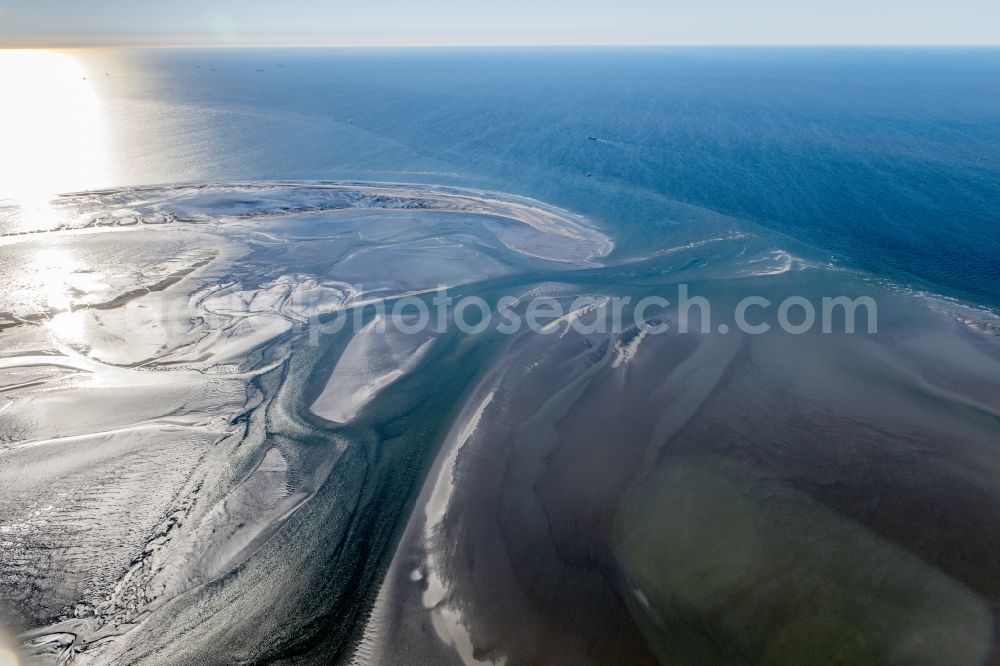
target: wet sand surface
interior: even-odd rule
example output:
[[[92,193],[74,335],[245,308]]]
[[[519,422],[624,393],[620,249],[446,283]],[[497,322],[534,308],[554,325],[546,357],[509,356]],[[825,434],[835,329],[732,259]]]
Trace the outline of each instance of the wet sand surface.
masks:
[[[605,336],[529,337],[486,379],[468,404],[492,397],[470,434],[453,438],[454,462],[435,471],[451,479],[452,493],[432,535],[417,527],[427,519],[415,514],[388,576],[367,649],[383,663],[398,663],[437,634],[464,663],[800,663],[827,659],[841,663],[983,663],[993,652],[1000,486],[997,474],[997,351],[993,343],[960,330],[960,324],[925,316],[881,341],[850,336],[752,337],[662,334],[646,338],[628,361],[616,364],[616,341]],[[926,347],[952,359],[947,386],[926,374]],[[953,385],[980,386],[985,380],[995,388],[976,399]],[[445,587],[428,599],[429,587]]]
[[[171,663],[265,659],[283,654],[308,653],[319,659],[348,650],[355,628],[339,614],[364,614],[366,589],[373,586],[434,440],[430,433],[377,433],[370,423],[352,432],[337,427],[364,411],[370,398],[414,369],[408,336],[397,345],[347,329],[342,335],[308,336],[311,318],[397,297],[546,266],[559,271],[607,253],[610,243],[570,214],[523,199],[430,187],[242,184],[129,190],[65,197],[52,203],[50,228],[23,230],[16,205],[5,208],[0,256],[4,316],[0,442],[0,540],[2,623],[20,634],[22,647],[32,659],[157,663],[169,653]],[[350,404],[339,404],[344,373],[354,384]],[[329,410],[313,409],[333,377]],[[433,336],[422,336],[418,346],[427,355]],[[220,619],[206,625],[205,612]]]
[[[967,305],[872,280],[752,228],[725,221],[692,241],[620,258],[607,238],[578,216],[528,199],[468,190],[401,185],[247,183],[136,189],[64,197],[53,204],[51,226],[25,228],[15,206],[2,209],[0,245],[0,618],[27,657],[43,663],[234,663],[808,663],[822,657],[841,663],[979,664],[996,658],[995,617],[1000,601],[1000,357],[995,316]],[[879,304],[878,334],[680,332],[683,316],[674,305],[650,309],[640,325],[606,333],[597,326],[615,299],[665,296],[681,281],[723,313],[751,293],[777,302],[789,295],[871,295]],[[455,327],[410,334],[382,330],[371,306],[411,295],[429,302],[440,285],[495,305],[508,296],[521,316],[532,296],[590,303],[536,331],[464,333]],[[358,329],[329,330],[331,317],[351,310],[363,313]]]

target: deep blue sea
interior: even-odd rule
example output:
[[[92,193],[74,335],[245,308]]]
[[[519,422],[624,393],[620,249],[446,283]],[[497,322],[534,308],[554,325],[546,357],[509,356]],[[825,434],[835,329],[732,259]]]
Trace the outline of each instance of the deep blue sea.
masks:
[[[836,256],[839,261],[924,288],[997,306],[1000,296],[1000,49],[802,48],[448,49],[247,49],[99,51],[78,53],[102,103],[113,146],[107,185],[197,180],[347,179],[437,183],[475,186],[527,195],[582,213],[610,232],[620,253],[660,245],[681,227],[724,215],[764,226]]]
[[[229,663],[810,664],[997,664],[1000,582],[1000,49],[811,48],[231,49],[32,51],[0,51],[0,450],[0,663],[8,634],[51,664],[76,656],[90,664]],[[537,326],[536,304],[567,305]],[[421,307],[459,300],[450,313]],[[482,321],[465,318],[478,297]],[[530,322],[506,329],[509,313]]]

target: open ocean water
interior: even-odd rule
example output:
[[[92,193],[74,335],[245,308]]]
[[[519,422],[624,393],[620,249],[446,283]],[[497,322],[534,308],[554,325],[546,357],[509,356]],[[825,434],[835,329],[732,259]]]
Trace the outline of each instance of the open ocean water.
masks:
[[[719,214],[762,225],[870,271],[993,305],[1000,305],[1000,232],[1000,48],[837,48],[455,49],[208,49],[81,52],[80,59],[102,107],[108,135],[106,186],[201,180],[348,179],[466,185],[527,195],[586,215],[611,233],[623,253],[659,244],[685,222]]]
[[[352,663],[995,664],[1000,592],[1000,48],[239,49],[105,50],[0,54],[6,92],[0,214],[0,640],[38,663],[179,664]],[[856,331],[840,330],[847,319],[757,332],[733,325],[747,296],[757,298],[752,320],[775,323],[773,304],[841,296],[873,299]],[[378,306],[434,307],[443,285],[454,298],[481,298],[482,329],[458,326],[459,306],[438,315],[445,326],[387,327]],[[539,330],[504,330],[498,315],[526,320],[540,298],[560,307]],[[680,304],[688,290],[712,308],[701,320]],[[624,326],[598,324],[620,304]]]

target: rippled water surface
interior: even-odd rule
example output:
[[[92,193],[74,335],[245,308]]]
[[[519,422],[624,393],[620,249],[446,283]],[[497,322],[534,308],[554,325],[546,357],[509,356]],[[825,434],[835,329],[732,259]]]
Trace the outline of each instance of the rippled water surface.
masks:
[[[1000,532],[1000,273],[1000,51],[986,49],[364,50],[78,51],[26,60],[84,110],[56,143],[24,125],[21,170],[5,165],[0,225],[0,640],[40,663],[816,663],[978,664],[996,660]],[[753,319],[773,325],[765,335],[736,326],[732,314],[747,295],[767,300],[869,297],[878,307],[848,335],[841,320],[794,335],[759,305]],[[412,331],[384,325],[401,298],[434,310],[444,288],[452,298],[480,298],[488,318],[475,332],[457,325],[455,309]],[[539,297],[559,307],[535,328],[504,329],[511,316],[525,321]],[[680,286],[710,303],[711,320],[692,317],[676,301]],[[48,102],[21,94],[22,109]]]

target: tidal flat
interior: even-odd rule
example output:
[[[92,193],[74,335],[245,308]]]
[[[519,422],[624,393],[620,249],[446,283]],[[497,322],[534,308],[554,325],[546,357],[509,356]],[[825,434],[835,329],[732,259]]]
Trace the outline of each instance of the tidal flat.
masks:
[[[0,618],[14,648],[38,663],[146,664],[267,663],[804,663],[823,655],[844,663],[980,664],[996,657],[995,617],[1000,607],[1000,322],[991,311],[875,277],[781,235],[726,217],[668,244],[621,253],[597,223],[537,200],[479,190],[402,184],[245,182],[120,189],[57,197],[42,224],[13,204],[0,209]],[[878,330],[750,333],[689,320],[675,302],[635,313],[641,298],[673,294],[679,283],[712,304],[713,312],[733,312],[742,298],[866,296],[878,303]],[[523,316],[539,297],[564,306],[539,329],[502,330],[498,318],[473,333],[453,324],[407,333],[380,327],[379,308],[409,297],[430,304],[441,288]],[[619,329],[597,325],[617,301],[634,323]],[[331,325],[350,312],[358,327]]]

